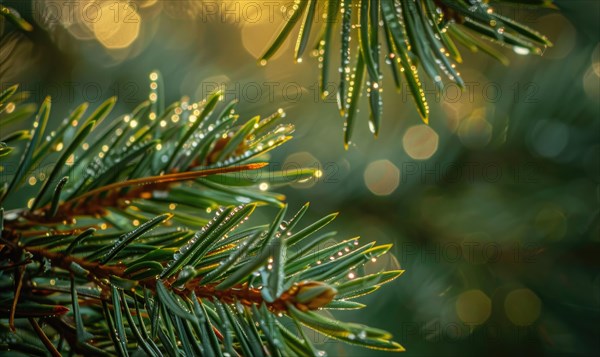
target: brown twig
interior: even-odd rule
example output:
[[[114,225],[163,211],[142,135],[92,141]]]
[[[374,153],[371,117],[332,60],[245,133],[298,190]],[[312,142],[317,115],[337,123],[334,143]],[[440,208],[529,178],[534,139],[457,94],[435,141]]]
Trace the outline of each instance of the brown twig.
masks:
[[[235,166],[177,173],[139,178],[111,184],[94,189],[63,203],[58,207],[56,215],[49,217],[46,213],[50,208],[49,204],[32,212],[25,210],[19,211],[17,217],[26,219],[25,223],[17,219],[5,221],[6,230],[25,230],[33,226],[68,221],[74,217],[88,215],[105,216],[107,207],[114,207],[121,208],[126,206],[128,201],[138,198],[150,198],[153,191],[167,190],[174,183],[193,180],[197,178],[220,174],[261,169],[269,164],[265,162],[260,162]],[[121,189],[135,186],[139,186],[125,193],[121,193]]]
[[[96,196],[107,191],[113,191],[121,188],[134,186],[149,185],[184,181],[186,181],[202,177],[219,174],[249,170],[253,170],[260,169],[268,164],[264,162],[259,163],[253,163],[244,165],[229,167],[186,172],[169,174],[160,176],[154,176],[146,177],[110,184],[85,193],[61,205],[68,207],[84,200],[90,197]]]
[[[295,285],[273,302],[267,303],[263,298],[260,290],[250,287],[246,284],[238,284],[228,289],[222,290],[216,290],[217,283],[213,283],[202,285],[201,278],[196,278],[188,282],[183,289],[178,289],[172,286],[177,277],[173,277],[163,282],[169,288],[175,293],[181,296],[186,296],[193,291],[198,298],[204,298],[210,300],[217,300],[227,303],[232,303],[238,301],[244,305],[248,306],[265,304],[270,311],[277,312],[287,312],[287,303],[292,303],[302,310],[306,308],[304,304],[299,304],[295,302],[295,297],[297,293],[304,285]],[[50,259],[54,265],[71,272],[71,263],[76,263],[89,272],[98,281],[115,276],[122,279],[129,279],[125,272],[126,267],[120,264],[114,265],[105,265],[95,262],[91,262],[84,259],[59,253],[36,247],[25,247],[24,249],[35,256]],[[153,291],[156,291],[156,280],[152,277],[138,281],[138,284]],[[332,296],[325,301],[328,302],[334,297]],[[312,309],[320,307],[315,305]]]
[[[60,357],[61,355],[54,345],[53,344],[49,339],[37,322],[34,318],[28,318],[29,321],[32,326],[40,339],[46,347],[52,356],[56,357]]]
[[[13,301],[11,307],[9,318],[9,325],[10,329],[14,332],[16,331],[14,324],[16,309],[22,288],[23,279],[23,275],[24,266],[18,266],[15,270],[16,275],[15,284],[15,289]]]

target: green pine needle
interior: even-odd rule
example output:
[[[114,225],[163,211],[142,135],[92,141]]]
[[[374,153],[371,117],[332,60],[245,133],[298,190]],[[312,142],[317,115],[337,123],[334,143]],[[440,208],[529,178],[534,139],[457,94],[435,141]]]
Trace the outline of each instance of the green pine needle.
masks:
[[[264,184],[272,188],[315,176],[314,170],[304,169],[300,173],[264,172],[266,153],[289,140],[294,129],[290,124],[280,124],[281,111],[264,119],[234,120],[234,102],[221,111],[219,93],[197,103],[177,102],[160,112],[161,105],[144,104],[120,119],[108,119],[116,100],[111,98],[86,117],[87,103],[80,105],[46,140],[42,139],[51,115],[49,98],[40,107],[31,135],[22,136],[25,148],[19,159],[2,145],[3,160],[17,160],[17,171],[5,183],[1,212],[0,286],[15,286],[2,294],[1,318],[19,331],[11,345],[0,343],[0,350],[33,351],[37,354],[127,355],[141,352],[151,356],[169,355],[248,356],[322,355],[302,333],[298,335],[284,327],[299,322],[326,336],[365,347],[395,351],[402,350],[389,333],[365,326],[321,317],[315,311],[365,308],[351,298],[369,293],[401,274],[398,270],[359,277],[362,265],[387,252],[391,246],[371,243],[360,247],[356,238],[323,248],[324,262],[317,260],[311,250],[338,234],[324,231],[338,213],[332,213],[312,223],[303,219],[309,204],[289,215],[283,195],[264,191]],[[50,173],[32,188],[23,188],[22,181],[32,182],[30,168],[36,163],[49,163]],[[268,210],[264,205],[280,208],[269,224],[256,224],[252,216],[256,210]],[[0,94],[0,109],[18,92],[16,86]],[[246,170],[260,170],[255,181],[239,173]],[[77,129],[69,141],[63,136],[69,126]],[[161,86],[153,86],[157,98],[161,97]],[[179,121],[169,121],[172,112],[178,113]],[[48,325],[42,330],[36,318]],[[28,317],[30,324],[20,323]]]
[[[509,61],[506,56],[488,44],[493,43],[511,47],[520,53],[542,54],[544,48],[553,45],[546,37],[528,27],[500,14],[493,6],[505,3],[525,4],[531,6],[555,8],[551,1],[499,0],[483,1],[429,0],[324,0],[327,4],[321,14],[316,14],[312,1],[295,1],[291,15],[286,17],[282,28],[261,58],[261,64],[267,64],[267,60],[275,54],[285,40],[292,35],[292,30],[304,14],[304,20],[300,26],[294,58],[298,61],[314,24],[313,18],[324,18],[321,34],[317,39],[317,51],[321,68],[321,91],[324,97],[330,94],[329,72],[331,59],[336,56],[332,50],[333,33],[337,30],[341,41],[340,78],[337,88],[340,113],[345,117],[344,132],[344,144],[347,149],[351,139],[360,97],[365,87],[370,107],[369,128],[376,136],[379,132],[382,113],[382,74],[380,70],[380,57],[384,54],[391,69],[397,89],[401,90],[399,72],[403,72],[419,113],[424,122],[428,123],[429,109],[421,83],[421,72],[425,73],[438,89],[443,88],[443,80],[455,82],[459,87],[463,87],[463,81],[454,65],[463,61],[455,42],[473,51],[481,50],[505,64]],[[358,48],[352,52],[350,44],[353,37],[358,38]],[[383,43],[386,43],[387,53],[382,53]]]

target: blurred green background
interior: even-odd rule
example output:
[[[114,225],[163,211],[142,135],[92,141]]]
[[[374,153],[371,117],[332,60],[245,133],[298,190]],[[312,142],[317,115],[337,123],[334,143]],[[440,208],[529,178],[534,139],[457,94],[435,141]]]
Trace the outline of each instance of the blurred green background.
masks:
[[[38,104],[46,95],[53,95],[53,113],[66,112],[85,100],[97,105],[112,95],[119,96],[118,113],[129,111],[148,96],[148,74],[157,68],[164,76],[168,102],[186,95],[198,100],[220,85],[226,87],[226,99],[240,98],[239,111],[248,118],[255,114],[267,115],[282,107],[287,113],[287,120],[297,126],[295,139],[274,153],[272,167],[292,170],[301,166],[318,167],[324,174],[318,179],[283,190],[292,208],[310,200],[314,219],[333,211],[342,212],[334,224],[342,239],[359,235],[365,241],[394,242],[393,256],[374,263],[367,269],[398,268],[407,270],[399,279],[363,299],[368,309],[338,313],[340,317],[388,329],[407,350],[406,355],[563,354],[589,355],[600,350],[600,120],[600,1],[555,1],[560,10],[530,10],[520,7],[497,8],[547,35],[556,44],[540,57],[525,56],[500,48],[512,61],[507,68],[482,54],[463,52],[465,60],[459,67],[468,88],[461,93],[449,83],[440,94],[425,80],[431,112],[430,126],[421,123],[409,94],[394,92],[389,71],[384,72],[384,118],[379,138],[373,138],[367,127],[368,108],[364,97],[353,143],[346,152],[342,144],[343,120],[339,117],[333,95],[324,102],[317,98],[318,67],[314,57],[293,65],[291,43],[263,68],[255,62],[281,24],[281,8],[291,3],[283,0],[75,1],[4,1],[36,26],[32,33],[11,33],[1,38],[0,67],[2,87],[19,82]],[[332,355],[369,356],[390,354],[341,345],[315,336],[316,341]]]

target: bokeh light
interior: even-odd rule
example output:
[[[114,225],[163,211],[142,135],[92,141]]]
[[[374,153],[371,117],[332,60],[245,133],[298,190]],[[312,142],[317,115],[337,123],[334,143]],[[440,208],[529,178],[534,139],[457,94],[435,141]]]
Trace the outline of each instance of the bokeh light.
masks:
[[[473,289],[461,293],[457,299],[456,304],[456,312],[461,321],[468,325],[479,325],[487,321],[491,314],[491,300],[482,290]]]
[[[139,34],[141,23],[141,18],[135,9],[123,3],[109,3],[102,4],[99,8],[99,13],[92,23],[92,27],[96,38],[104,47],[111,49],[119,49],[128,47],[135,41]]]
[[[558,121],[540,120],[535,126],[532,132],[531,144],[533,148],[539,155],[550,158],[558,156],[566,147],[569,141],[569,130],[566,125]]]
[[[367,187],[374,195],[383,196],[389,195],[395,191],[400,182],[400,171],[393,163],[388,160],[378,160],[370,163],[367,167],[364,173],[364,180]]]
[[[507,294],[504,303],[505,312],[509,320],[514,324],[518,326],[527,326],[532,324],[539,318],[541,311],[541,301],[534,292],[529,289],[524,288],[514,290]]]
[[[596,101],[600,101],[600,62],[593,62],[592,64],[585,73],[583,77],[583,85],[585,92],[589,98]]]
[[[437,151],[439,143],[439,135],[429,126],[424,124],[420,124],[410,127],[405,133],[402,140],[403,148],[410,157],[416,160],[426,160],[433,156]]]
[[[565,214],[560,208],[561,207],[551,204],[547,204],[538,213],[535,218],[535,226],[540,235],[553,240],[559,240],[563,238],[567,230],[567,224]]]

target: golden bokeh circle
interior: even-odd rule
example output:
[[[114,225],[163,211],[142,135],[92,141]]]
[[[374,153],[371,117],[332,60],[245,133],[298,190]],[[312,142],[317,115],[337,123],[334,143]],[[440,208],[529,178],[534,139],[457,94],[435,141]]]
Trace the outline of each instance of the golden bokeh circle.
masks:
[[[120,49],[129,47],[139,36],[141,22],[141,18],[133,7],[122,4],[109,2],[100,5],[98,15],[92,23],[92,29],[97,40],[105,47],[109,49]]]
[[[529,289],[525,288],[520,289],[516,289],[507,294],[504,303],[505,312],[509,320],[514,324],[518,326],[528,326],[534,323],[539,318],[541,311],[541,301],[535,293]]]
[[[491,309],[492,305],[491,300],[482,290],[474,289],[461,293],[457,299],[455,306],[457,315],[462,322],[469,325],[479,325],[487,321],[491,314]]]
[[[423,124],[419,124],[411,127],[406,131],[402,139],[403,147],[407,154],[412,158],[416,160],[426,160],[433,156],[437,151],[439,143],[439,136],[430,126]]]
[[[364,173],[364,182],[368,189],[374,194],[380,196],[384,196],[389,195],[395,191],[399,185],[400,181],[400,171],[391,161],[383,159],[371,162],[367,167]]]

